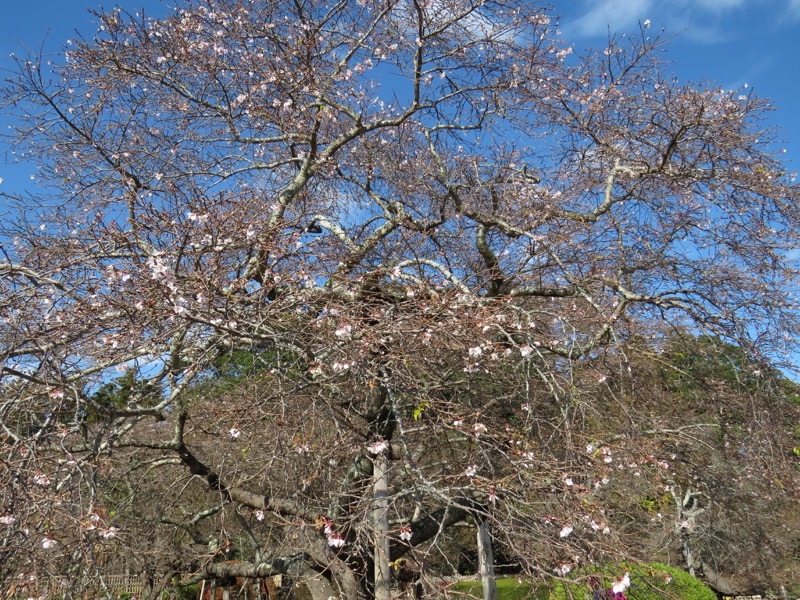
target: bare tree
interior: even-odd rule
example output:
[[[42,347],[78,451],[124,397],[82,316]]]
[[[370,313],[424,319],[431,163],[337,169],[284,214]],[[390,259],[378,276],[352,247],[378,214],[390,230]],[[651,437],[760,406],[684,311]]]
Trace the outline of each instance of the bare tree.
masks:
[[[3,224],[1,323],[2,526],[3,577],[73,576],[72,582],[111,559],[147,574],[153,591],[170,577],[288,575],[299,581],[322,577],[339,597],[389,597],[392,566],[411,552],[420,565],[447,569],[451,526],[467,521],[487,526],[496,542],[511,547],[529,573],[556,574],[627,547],[607,525],[592,478],[608,456],[587,451],[586,399],[605,374],[596,357],[620,358],[620,344],[637,333],[679,324],[734,340],[761,361],[780,360],[793,349],[798,315],[788,293],[796,281],[786,253],[798,237],[797,191],[761,118],[770,105],[752,93],[675,83],[658,59],[664,40],[643,25],[634,36],[611,39],[606,49],[577,58],[557,35],[546,10],[524,0],[297,1],[196,0],[183,3],[162,21],[118,11],[97,14],[102,25],[94,38],[74,40],[56,65],[39,56],[22,59],[3,90],[3,107],[18,116],[11,140],[21,160],[34,162],[49,193],[5,198],[17,208]]]

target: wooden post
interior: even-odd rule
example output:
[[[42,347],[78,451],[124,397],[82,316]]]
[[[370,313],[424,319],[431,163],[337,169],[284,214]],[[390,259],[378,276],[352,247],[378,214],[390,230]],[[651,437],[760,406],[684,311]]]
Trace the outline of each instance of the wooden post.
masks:
[[[485,519],[477,518],[477,540],[479,567],[479,571],[482,585],[483,597],[484,600],[498,600],[494,570],[493,560],[493,552],[490,533],[487,521]]]
[[[389,564],[388,511],[389,507],[388,500],[388,459],[384,452],[375,457],[373,474],[374,482],[373,534],[374,549],[373,553],[374,567],[374,600],[389,600],[391,596],[391,568]]]

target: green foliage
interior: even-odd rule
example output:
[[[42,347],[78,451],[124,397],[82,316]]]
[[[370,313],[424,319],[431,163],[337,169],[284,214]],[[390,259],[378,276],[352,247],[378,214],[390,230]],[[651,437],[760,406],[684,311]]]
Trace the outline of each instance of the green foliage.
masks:
[[[579,600],[590,599],[593,595],[588,583],[589,577],[594,577],[601,582],[603,589],[611,588],[615,580],[626,573],[630,574],[631,586],[625,593],[629,600],[661,600],[667,598],[675,600],[717,600],[717,594],[700,581],[682,570],[659,563],[635,564],[622,563],[594,569],[581,569],[573,572],[572,576],[573,582],[558,582],[552,587],[550,597],[554,600]]]
[[[119,378],[103,385],[93,394],[92,398],[94,402],[103,407],[109,409],[122,408],[126,406],[131,398],[136,392],[137,385],[135,371],[129,370]]]
[[[551,587],[542,586],[536,587],[532,583],[514,578],[501,578],[496,581],[499,600],[586,600],[592,598],[592,592],[587,583],[588,576],[598,575],[605,590],[611,588],[615,579],[629,572],[632,586],[626,591],[627,600],[717,600],[717,595],[703,583],[682,570],[658,563],[640,564],[622,564],[589,570],[579,570],[573,573],[574,583],[557,582]],[[475,598],[482,598],[481,581],[462,581],[454,584],[448,589],[452,592]]]
[[[105,411],[121,410],[128,407],[132,400],[143,405],[147,405],[147,399],[160,398],[160,394],[148,383],[137,379],[135,370],[129,370],[115,380],[107,382],[101,386],[91,395],[92,403],[87,406],[86,418],[89,423],[106,417]]]
[[[198,583],[185,586],[174,585],[173,589],[178,600],[194,600],[197,596],[200,585],[201,584]]]
[[[292,373],[287,369],[287,365],[292,364],[292,357],[283,355],[270,350],[257,352],[245,350],[237,350],[219,355],[215,358],[205,375],[201,383],[194,387],[195,391],[207,394],[220,395],[232,390],[249,378],[265,373],[274,368],[282,371],[285,377],[291,377]]]
[[[721,384],[728,386],[748,386],[754,384],[756,379],[751,369],[748,369],[748,358],[744,350],[732,344],[722,341],[718,337],[705,335],[696,336],[686,333],[678,333],[669,339],[663,356],[666,361],[666,368],[664,372],[665,383],[674,391],[686,398],[696,396],[699,390],[706,386]]]
[[[421,402],[413,411],[413,418],[415,421],[419,420],[425,411],[430,405],[426,402]]]
[[[270,361],[268,356],[244,350],[238,350],[220,355],[218,355],[211,365],[212,377],[216,379],[233,378],[238,378],[252,374],[268,365]]]
[[[661,496],[648,496],[639,498],[637,503],[641,509],[649,514],[653,514],[665,511],[671,504],[672,500],[669,495],[663,495]]]
[[[498,578],[496,582],[499,600],[545,600],[550,597],[548,590],[541,588],[537,588],[529,582],[525,581],[520,581],[515,578]],[[449,589],[453,592],[476,598],[483,598],[481,581],[463,581],[454,583]]]

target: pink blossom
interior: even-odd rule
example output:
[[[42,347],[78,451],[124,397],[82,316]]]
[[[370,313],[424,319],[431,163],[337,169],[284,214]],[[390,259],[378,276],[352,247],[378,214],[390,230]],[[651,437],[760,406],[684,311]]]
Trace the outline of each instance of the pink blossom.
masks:
[[[265,515],[263,511],[261,510],[256,510],[254,514],[255,514],[256,519],[259,521],[263,521],[265,517]]]
[[[329,536],[333,531],[333,521],[330,520],[324,517],[322,517],[322,521],[324,524],[324,533]]]
[[[4,516],[0,516],[0,524],[6,525],[10,525],[14,523],[16,519],[14,515],[2,515]]]
[[[412,536],[412,531],[410,527],[409,526],[405,526],[400,529],[399,538],[407,542],[411,540]]]
[[[241,431],[236,428],[230,428],[229,433],[231,438],[236,439],[240,437],[241,433]]]
[[[477,465],[471,465],[466,469],[465,473],[467,477],[474,477],[476,474],[478,469]]]
[[[568,537],[573,531],[573,526],[569,524],[566,524],[561,530],[559,534],[559,537],[564,538]]]

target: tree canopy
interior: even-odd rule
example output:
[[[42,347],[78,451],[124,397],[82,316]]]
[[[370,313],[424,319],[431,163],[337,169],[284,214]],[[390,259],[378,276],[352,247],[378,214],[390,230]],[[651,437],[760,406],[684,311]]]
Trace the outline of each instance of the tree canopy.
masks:
[[[14,209],[0,225],[0,451],[0,577],[64,575],[76,586],[84,575],[124,566],[149,574],[152,590],[171,578],[284,573],[298,580],[322,573],[339,597],[388,597],[389,566],[406,556],[446,572],[459,523],[489,524],[492,540],[531,574],[564,575],[576,566],[635,555],[637,544],[607,510],[615,477],[646,469],[660,493],[635,495],[640,508],[672,497],[688,568],[712,564],[714,542],[691,554],[688,533],[709,490],[696,488],[699,475],[767,463],[774,476],[763,502],[793,492],[784,388],[776,369],[789,360],[797,342],[796,272],[788,256],[799,235],[798,190],[763,119],[771,105],[751,92],[675,81],[661,58],[666,39],[648,27],[609,39],[607,47],[579,54],[558,35],[555,15],[536,3],[519,0],[371,0],[347,1],[185,0],[162,20],[118,10],[96,13],[101,25],[94,37],[74,39],[60,58],[24,56],[2,89],[2,107],[17,117],[7,140],[20,160],[36,163],[41,190],[3,197]],[[674,471],[672,454],[697,467],[701,450],[717,443],[714,466]],[[684,412],[687,378],[718,382]],[[730,440],[744,443],[744,434],[771,442],[727,457]],[[744,410],[725,416],[723,397],[740,399]],[[676,350],[691,338],[694,355]]]

